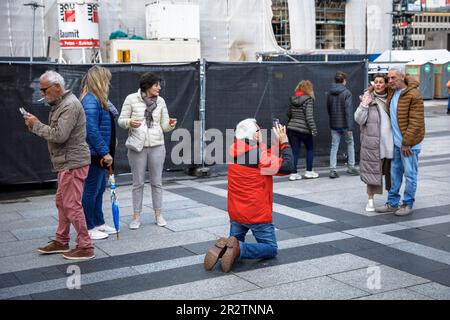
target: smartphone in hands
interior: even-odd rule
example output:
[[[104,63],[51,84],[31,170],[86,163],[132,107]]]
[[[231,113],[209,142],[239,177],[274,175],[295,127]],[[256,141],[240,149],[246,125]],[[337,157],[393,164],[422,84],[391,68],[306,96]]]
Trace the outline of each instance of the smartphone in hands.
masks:
[[[28,116],[30,114],[22,107],[19,108],[20,113],[24,116]]]
[[[273,127],[276,127],[280,124],[279,119],[275,118],[272,120]]]

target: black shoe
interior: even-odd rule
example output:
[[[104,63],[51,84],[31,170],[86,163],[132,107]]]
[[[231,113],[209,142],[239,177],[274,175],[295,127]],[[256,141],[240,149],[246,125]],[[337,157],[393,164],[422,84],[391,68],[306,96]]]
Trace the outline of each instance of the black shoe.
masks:
[[[447,115],[450,115],[450,109],[447,110]]]

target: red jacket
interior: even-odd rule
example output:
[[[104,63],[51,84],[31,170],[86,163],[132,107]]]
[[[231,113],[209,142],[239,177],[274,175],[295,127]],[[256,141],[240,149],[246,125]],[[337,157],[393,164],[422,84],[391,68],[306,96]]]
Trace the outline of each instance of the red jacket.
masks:
[[[246,140],[235,140],[229,151],[233,159],[233,163],[228,163],[228,212],[231,220],[245,224],[272,223],[273,195],[273,175],[281,175],[288,174],[294,171],[292,150],[288,143],[283,144],[280,149],[281,156],[277,157],[266,145],[262,144],[258,145],[254,142]]]

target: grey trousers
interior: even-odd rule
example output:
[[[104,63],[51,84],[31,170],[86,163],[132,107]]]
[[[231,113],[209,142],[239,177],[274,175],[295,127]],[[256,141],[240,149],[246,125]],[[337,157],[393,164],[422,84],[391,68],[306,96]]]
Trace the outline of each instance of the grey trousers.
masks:
[[[131,169],[133,182],[132,193],[132,200],[134,213],[141,213],[142,209],[143,195],[146,171],[149,171],[152,196],[153,209],[162,209],[162,173],[166,150],[164,145],[154,147],[144,147],[140,153],[129,149],[128,152],[128,158]]]

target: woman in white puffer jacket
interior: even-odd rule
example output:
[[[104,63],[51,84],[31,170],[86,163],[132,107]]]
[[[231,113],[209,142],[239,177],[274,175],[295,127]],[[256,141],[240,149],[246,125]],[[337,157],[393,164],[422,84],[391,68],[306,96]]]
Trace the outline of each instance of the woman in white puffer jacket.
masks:
[[[128,158],[132,173],[133,181],[132,195],[133,209],[133,219],[129,225],[130,229],[138,229],[140,226],[140,217],[142,209],[143,194],[146,170],[149,171],[152,194],[152,204],[155,214],[155,223],[161,227],[167,224],[161,213],[162,205],[162,173],[166,150],[165,149],[163,132],[169,132],[175,128],[177,121],[176,119],[169,118],[167,107],[163,98],[159,96],[161,78],[157,75],[149,72],[142,75],[140,79],[140,89],[135,93],[131,94],[125,99],[118,122],[120,127],[131,130],[144,126],[145,130],[145,138],[144,145],[141,151],[136,151],[130,148],[128,150]]]

